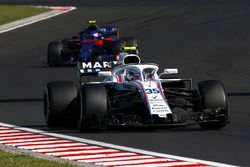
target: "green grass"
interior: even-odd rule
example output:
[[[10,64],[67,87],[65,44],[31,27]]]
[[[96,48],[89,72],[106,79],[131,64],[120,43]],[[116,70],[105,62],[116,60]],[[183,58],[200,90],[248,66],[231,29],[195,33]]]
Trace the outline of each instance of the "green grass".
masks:
[[[35,158],[31,156],[16,154],[8,153],[1,150],[0,151],[0,167],[76,167],[74,166],[69,164],[61,163],[56,162],[42,159],[36,158]]]
[[[25,18],[39,14],[46,12],[51,10],[52,9],[42,8],[38,8],[26,6],[22,6],[6,5],[0,5],[0,25],[1,25],[14,21]]]

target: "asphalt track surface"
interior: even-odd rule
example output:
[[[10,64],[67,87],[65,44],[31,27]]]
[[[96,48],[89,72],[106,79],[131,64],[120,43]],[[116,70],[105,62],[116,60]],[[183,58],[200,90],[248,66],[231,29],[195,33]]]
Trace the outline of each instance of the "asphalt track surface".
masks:
[[[78,10],[9,32],[0,34],[0,122],[8,123],[91,139],[126,146],[164,153],[243,166],[249,166],[250,162],[250,68],[250,2],[241,0],[143,0],[129,0],[125,1],[109,0],[98,1],[94,0],[59,1],[53,2],[47,0],[35,1],[14,0],[10,1],[0,0],[0,3],[18,4],[53,5],[77,5]],[[202,131],[198,126],[194,126],[158,131],[136,131],[132,132],[112,131],[96,133],[80,133],[74,129],[51,129],[46,127],[43,115],[42,101],[43,91],[47,82],[55,80],[75,80],[73,68],[49,68],[46,64],[46,53],[48,41],[56,40],[74,35],[86,25],[85,21],[91,18],[101,20],[101,24],[119,25],[122,36],[137,36],[140,43],[140,53],[146,61],[158,63],[162,67],[178,67],[182,77],[192,77],[196,83],[201,80],[212,79],[221,80],[225,85],[226,89],[229,94],[230,116],[231,123],[224,129],[217,131]]]

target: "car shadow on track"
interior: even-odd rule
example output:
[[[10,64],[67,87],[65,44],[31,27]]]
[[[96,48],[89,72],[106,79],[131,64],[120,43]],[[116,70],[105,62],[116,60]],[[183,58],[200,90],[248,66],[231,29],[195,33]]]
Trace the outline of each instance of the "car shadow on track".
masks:
[[[41,64],[37,65],[33,65],[28,67],[28,68],[37,69],[42,69],[57,68],[69,68],[76,67],[76,65],[72,64],[67,65],[63,65],[59,66],[51,67],[46,64]]]
[[[20,99],[16,98],[17,99],[0,99],[0,103],[18,103],[33,102],[43,102],[43,98],[24,98]]]
[[[250,92],[229,92],[226,94],[230,97],[232,97],[237,96],[235,97],[240,96],[250,96]]]
[[[179,132],[188,132],[203,131],[199,126],[195,126],[179,127],[172,128],[158,129],[139,128],[129,128],[115,129],[111,129],[99,131],[95,131],[81,132],[80,131],[79,129],[70,127],[48,127],[43,125],[39,125],[35,126],[33,125],[31,126],[26,126],[24,127],[30,128],[37,129],[48,132],[57,133],[61,133],[70,135],[71,134],[82,133],[80,134],[105,134],[124,133],[149,133],[170,132],[178,133]]]
[[[80,130],[74,126],[56,127],[50,127],[46,126],[45,121],[44,124],[40,125],[29,125],[25,124],[24,127],[35,129],[37,129],[48,132],[56,133],[73,134],[77,133],[90,134],[99,134],[120,133],[140,133],[169,132],[175,133],[182,132],[187,132],[204,131],[198,126],[200,125],[192,125],[177,127],[154,128],[145,128],[141,127],[133,128],[114,128],[106,130],[101,131],[85,132],[80,132]],[[37,103],[41,103],[43,102],[43,98],[14,98],[12,99],[0,99],[0,103],[31,103],[35,102]],[[227,94],[229,95],[227,96],[250,96],[250,92],[231,92]],[[21,126],[23,125],[18,125]]]

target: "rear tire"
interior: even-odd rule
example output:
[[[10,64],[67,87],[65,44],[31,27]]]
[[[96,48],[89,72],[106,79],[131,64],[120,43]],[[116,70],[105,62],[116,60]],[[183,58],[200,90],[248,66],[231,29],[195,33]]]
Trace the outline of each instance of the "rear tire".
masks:
[[[79,127],[81,132],[88,131],[96,131],[101,130],[106,128],[104,124],[105,120],[106,120],[108,111],[107,96],[107,92],[104,86],[100,85],[83,85],[81,89],[81,112],[80,116]]]
[[[224,87],[222,83],[218,81],[214,80],[207,80],[209,81],[204,81],[199,83],[198,85],[198,89],[201,97],[201,105],[203,110],[205,109],[209,109],[216,110],[220,108],[220,114],[224,116],[220,117],[218,117],[214,120],[209,120],[205,122],[200,123],[200,127],[203,129],[218,129],[222,128],[226,126],[228,122],[228,104],[227,95]]]
[[[77,88],[74,82],[69,82],[65,81],[63,82],[52,82],[48,83],[44,94],[44,114],[47,125],[53,127],[53,126],[66,125],[71,117],[74,116],[76,117],[78,110],[78,97]]]
[[[51,67],[53,67],[58,66],[62,64],[62,57],[63,47],[63,43],[56,41],[52,41],[54,42],[50,42],[48,46],[47,61],[48,65]]]

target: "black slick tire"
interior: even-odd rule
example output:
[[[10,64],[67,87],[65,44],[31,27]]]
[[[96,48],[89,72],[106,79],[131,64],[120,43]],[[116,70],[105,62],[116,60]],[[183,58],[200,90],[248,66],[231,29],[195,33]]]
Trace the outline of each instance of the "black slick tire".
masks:
[[[62,55],[63,49],[63,45],[62,43],[57,41],[52,41],[54,42],[50,42],[48,46],[47,58],[47,62],[50,67],[60,66],[62,62]]]
[[[46,89],[44,95],[44,114],[47,125],[51,127],[55,126],[64,125],[68,121],[63,121],[66,120],[68,115],[69,116],[77,115],[78,107],[78,93],[76,85],[72,82],[62,81],[63,82],[58,81],[56,82],[51,82],[47,84]]]
[[[94,85],[88,84],[90,85],[83,85],[81,89],[81,112],[80,116],[79,127],[81,132],[90,131],[97,131],[102,130],[106,128],[104,124],[105,120],[107,117],[108,106],[107,101],[107,92],[104,86],[102,85]]]
[[[213,121],[207,121],[200,123],[200,127],[203,129],[218,129],[222,128],[226,126],[228,122],[228,101],[226,92],[224,87],[222,83],[216,80],[208,80],[206,81],[200,82],[198,85],[198,89],[200,94],[201,100],[201,105],[202,109],[213,109],[211,110],[221,109],[220,113],[224,116],[222,117],[218,117],[220,118]]]

